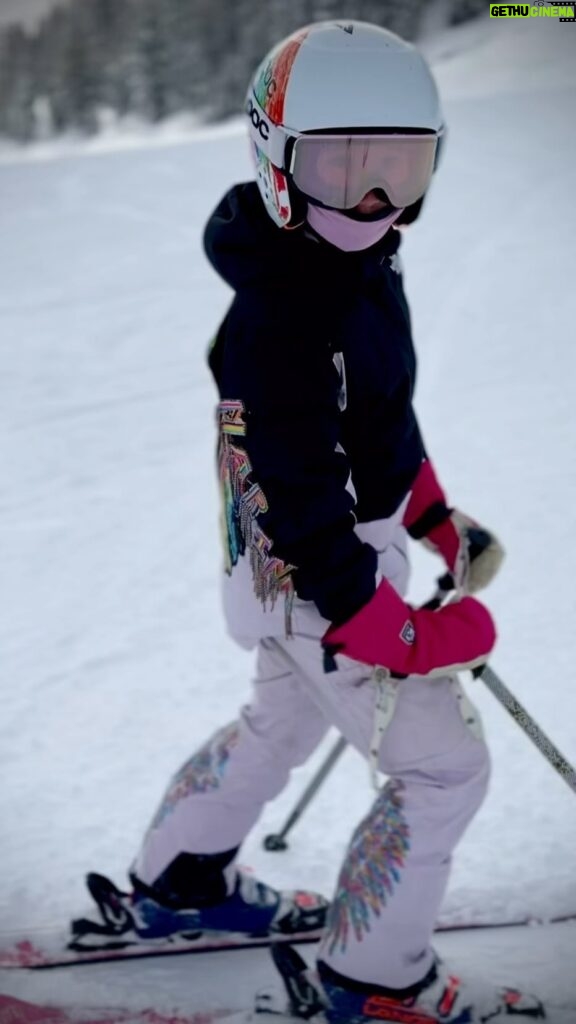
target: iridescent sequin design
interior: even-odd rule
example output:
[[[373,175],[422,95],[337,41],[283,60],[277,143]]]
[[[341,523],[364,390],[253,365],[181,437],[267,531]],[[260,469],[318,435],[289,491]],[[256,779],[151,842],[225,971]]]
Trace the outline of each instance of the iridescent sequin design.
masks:
[[[391,780],[384,788],[368,816],[360,823],[353,836],[339,877],[335,896],[329,912],[326,941],[330,953],[345,951],[352,931],[357,941],[361,941],[371,926],[371,915],[378,917],[401,878],[401,872],[409,846],[409,827],[403,813],[403,801],[404,783]]]
[[[214,736],[188,760],[174,777],[152,823],[152,828],[156,828],[172,812],[179,801],[192,794],[205,793],[211,790],[217,789],[224,774],[232,749],[236,746],[239,736],[238,722],[233,722],[216,732]]]
[[[245,450],[236,440],[246,434],[243,402],[231,401],[221,401],[218,407],[219,429],[218,463],[222,498],[222,529],[226,562],[225,568],[229,575],[241,556],[247,551],[250,560],[255,594],[265,609],[269,600],[272,608],[280,595],[285,597],[286,627],[287,636],[291,634],[290,620],[294,591],[291,574],[295,567],[270,554],[272,543],[257,521],[260,514],[268,511],[268,503],[264,493],[258,484],[250,480],[251,464]]]

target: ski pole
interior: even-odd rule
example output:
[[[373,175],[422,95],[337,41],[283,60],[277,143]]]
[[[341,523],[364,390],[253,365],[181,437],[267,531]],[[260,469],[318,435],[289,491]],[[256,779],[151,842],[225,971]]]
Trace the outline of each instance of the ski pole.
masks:
[[[263,841],[264,848],[269,851],[285,851],[288,846],[286,836],[300,817],[347,746],[347,741],[341,736],[336,742],[308,785],[291,813],[286,820],[280,832],[268,834]]]
[[[489,665],[484,665],[473,671],[474,678],[480,678],[494,696],[508,712],[517,724],[526,734],[572,790],[576,793],[576,771],[523,706]],[[437,593],[424,607],[437,608],[447,601],[455,590],[454,580],[451,573],[447,573],[437,581]]]
[[[563,755],[497,675],[488,665],[478,670],[478,676],[509,713],[515,721],[537,747],[543,755],[574,792],[576,792],[576,771]]]

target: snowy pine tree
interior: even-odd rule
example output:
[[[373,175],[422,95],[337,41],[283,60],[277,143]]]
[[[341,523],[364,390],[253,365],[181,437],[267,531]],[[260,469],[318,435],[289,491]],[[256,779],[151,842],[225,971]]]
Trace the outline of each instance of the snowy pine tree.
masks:
[[[96,131],[104,115],[121,117],[130,113],[155,122],[179,111],[193,111],[208,122],[239,113],[250,76],[264,53],[277,41],[304,24],[329,18],[355,18],[380,24],[408,38],[416,37],[425,0],[321,0],[237,0],[232,4],[227,0],[72,0],[68,5],[54,9],[40,24],[33,38],[18,27],[0,33],[0,132],[25,142],[52,125],[55,132],[73,128],[88,133]],[[467,7],[476,0],[466,0]]]

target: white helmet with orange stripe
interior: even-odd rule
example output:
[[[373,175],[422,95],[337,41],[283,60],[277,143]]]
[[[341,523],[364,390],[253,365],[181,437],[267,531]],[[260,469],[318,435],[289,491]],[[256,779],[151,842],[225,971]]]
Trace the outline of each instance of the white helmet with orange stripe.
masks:
[[[325,21],[305,26],[275,46],[260,63],[247,93],[246,109],[259,189],[270,217],[280,227],[291,226],[302,198],[315,204],[345,211],[355,206],[370,189],[382,189],[393,206],[408,208],[422,200],[436,166],[443,129],[443,119],[436,86],[428,65],[415,47],[383,28],[359,21]]]

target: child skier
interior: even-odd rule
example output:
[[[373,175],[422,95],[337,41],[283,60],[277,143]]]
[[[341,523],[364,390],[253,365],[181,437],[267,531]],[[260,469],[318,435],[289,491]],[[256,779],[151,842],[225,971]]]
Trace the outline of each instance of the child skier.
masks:
[[[495,537],[449,505],[421,436],[413,405],[415,358],[399,263],[400,225],[415,221],[437,165],[444,123],[432,74],[418,51],[390,32],[362,22],[321,22],[297,31],[268,54],[254,76],[246,107],[257,181],[233,187],[209,219],[204,236],[208,259],[236,293],[208,357],[218,389],[218,455],[226,556],[224,600],[229,632],[242,646],[258,648],[253,701],[185,764],[170,786],[132,868],[139,935],[196,930],[287,933],[319,928],[327,915],[324,900],[303,900],[246,877],[234,867],[239,848],[266,803],[282,790],[293,767],[304,763],[333,725],[389,778],[351,840],[331,904],[317,961],[328,1021],[481,1021],[499,1012],[529,1017],[543,1013],[537,1000],[505,989],[478,996],[448,973],[430,944],[455,848],[486,793],[490,763],[478,716],[467,702],[454,672],[486,662],[496,640],[489,611],[470,594],[491,582],[503,553]],[[458,599],[435,610],[413,608],[402,599],[407,583],[406,533],[435,549],[454,578]]]

